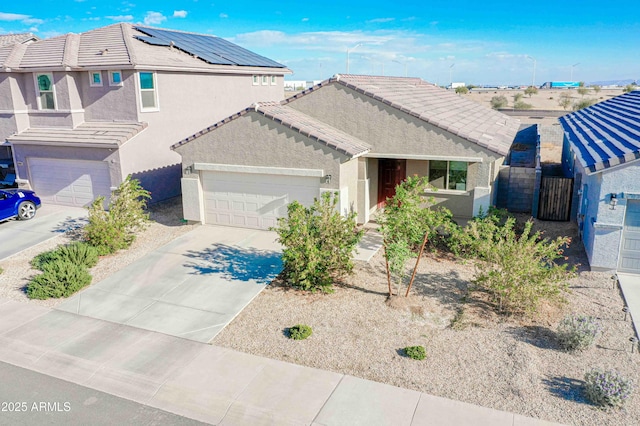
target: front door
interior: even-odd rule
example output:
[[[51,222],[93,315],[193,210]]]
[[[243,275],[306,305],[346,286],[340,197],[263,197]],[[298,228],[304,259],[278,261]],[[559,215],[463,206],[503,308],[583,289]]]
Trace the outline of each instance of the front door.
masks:
[[[394,196],[396,186],[405,180],[406,176],[406,160],[402,159],[379,159],[379,175],[378,208],[384,207],[386,200]]]

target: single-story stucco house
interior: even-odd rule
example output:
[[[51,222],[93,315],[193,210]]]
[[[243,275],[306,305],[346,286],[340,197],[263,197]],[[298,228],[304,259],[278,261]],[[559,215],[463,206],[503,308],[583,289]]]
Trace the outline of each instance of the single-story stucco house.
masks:
[[[431,193],[439,204],[449,208],[457,218],[470,218],[494,203],[497,174],[519,128],[519,121],[417,78],[347,75],[338,75],[283,101],[258,103],[175,144],[172,148],[182,156],[182,188],[185,220],[246,227],[265,228],[275,225],[277,218],[286,215],[286,205],[294,199],[309,205],[323,191],[338,191],[341,211],[357,211],[359,223],[364,223],[394,193],[396,185],[411,175],[428,176],[431,184],[439,190]]]
[[[562,162],[565,175],[574,178],[574,193],[571,219],[577,220],[591,269],[596,270],[617,270],[621,272],[640,273],[640,162],[640,91],[634,91],[599,103],[559,118],[565,133]]]

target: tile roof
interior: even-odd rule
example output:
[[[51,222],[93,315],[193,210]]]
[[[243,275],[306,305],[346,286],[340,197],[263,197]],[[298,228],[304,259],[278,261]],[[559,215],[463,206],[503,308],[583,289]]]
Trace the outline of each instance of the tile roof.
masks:
[[[11,45],[18,43],[20,44],[40,40],[37,36],[31,33],[18,33],[14,34],[6,34],[0,35],[0,46]]]
[[[592,173],[601,171],[608,168],[640,158],[640,91],[634,91],[596,104],[558,118],[575,155],[585,169]]]
[[[17,44],[0,46],[0,69],[16,71],[23,70],[28,71],[35,68],[66,69],[78,70],[85,69],[103,69],[107,67],[128,69],[137,68],[172,69],[183,71],[219,71],[226,70],[236,72],[243,70],[248,73],[254,70],[264,69],[264,62],[246,65],[224,65],[208,63],[193,54],[169,45],[150,44],[140,39],[149,36],[140,30],[153,30],[146,27],[140,27],[125,23],[120,23],[77,34],[72,33],[39,41],[26,45]],[[246,57],[251,57],[249,53],[267,60],[232,43],[224,41],[225,48],[233,50],[234,46],[240,51],[244,52]],[[199,35],[203,43],[219,41],[218,37]],[[268,69],[276,69],[285,73],[291,72],[279,63],[277,67],[271,65]],[[171,31],[172,34],[190,34],[175,31]]]
[[[519,129],[520,121],[470,100],[449,90],[442,89],[418,78],[352,75],[337,75],[323,82],[319,86],[330,84],[340,84],[465,139],[496,153],[506,155]],[[316,86],[284,101],[292,102],[319,88]]]
[[[174,149],[216,129],[227,123],[251,112],[257,112],[270,119],[301,134],[327,146],[352,158],[360,156],[369,152],[371,146],[365,142],[303,113],[280,103],[281,102],[256,102],[248,108],[213,125],[175,144],[170,148]]]
[[[143,130],[147,127],[147,123],[141,122],[86,122],[73,129],[59,128],[30,128],[15,135],[7,137],[7,140],[12,143],[36,144],[41,145],[74,146],[102,146],[106,148],[113,147],[117,148]]]

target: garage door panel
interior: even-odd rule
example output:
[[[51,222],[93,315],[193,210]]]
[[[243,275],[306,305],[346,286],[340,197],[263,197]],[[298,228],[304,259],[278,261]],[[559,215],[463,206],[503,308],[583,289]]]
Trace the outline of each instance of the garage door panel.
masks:
[[[107,163],[99,161],[87,161],[40,158],[27,158],[31,185],[45,203],[74,206],[85,206],[91,203],[97,196],[102,195],[109,199],[111,182]]]
[[[319,178],[291,176],[222,172],[203,172],[203,185],[205,205],[205,223],[212,223],[243,227],[265,229],[276,226],[278,217],[287,216],[287,205],[295,199],[305,205],[311,205],[319,193]]]
[[[624,225],[622,238],[622,242],[620,246],[619,261],[618,270],[622,272],[636,273],[640,273],[640,201],[634,200],[628,200],[625,215]]]

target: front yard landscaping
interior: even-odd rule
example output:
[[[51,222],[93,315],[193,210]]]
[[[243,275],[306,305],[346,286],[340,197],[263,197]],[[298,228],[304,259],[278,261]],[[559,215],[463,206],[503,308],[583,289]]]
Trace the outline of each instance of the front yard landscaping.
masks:
[[[589,272],[585,255],[574,225],[566,222],[534,222],[534,230],[545,230],[544,237],[567,236],[574,241],[564,253],[569,264],[577,266],[577,276],[570,279],[566,304],[557,306],[545,302],[533,317],[511,316],[496,313],[495,301],[484,291],[469,292],[476,270],[473,261],[460,259],[449,254],[428,252],[421,259],[409,298],[395,297],[389,299],[385,260],[381,250],[368,264],[357,264],[352,274],[330,294],[316,293],[295,290],[276,279],[211,343],[253,354],[337,372],[425,392],[435,395],[566,424],[587,425],[605,425],[640,424],[640,399],[636,392],[624,404],[623,409],[601,409],[589,402],[585,390],[585,374],[593,369],[616,370],[624,377],[640,385],[640,355],[628,339],[635,335],[631,323],[623,314],[624,303],[619,289],[612,285],[611,273]],[[556,331],[559,323],[569,314],[592,317],[600,324],[595,343],[582,350],[567,350]],[[290,340],[284,331],[293,324],[306,324],[313,328],[313,335],[302,341]],[[405,348],[412,346],[425,346],[426,358],[418,362],[405,355]],[[413,268],[416,259],[409,259],[406,268]]]

